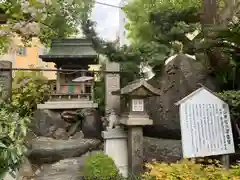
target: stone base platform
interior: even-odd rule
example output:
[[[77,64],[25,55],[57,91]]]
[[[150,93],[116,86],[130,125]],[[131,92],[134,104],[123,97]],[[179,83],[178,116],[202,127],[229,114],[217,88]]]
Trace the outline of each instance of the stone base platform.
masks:
[[[75,101],[77,100],[73,101],[62,100],[58,101],[48,101],[43,104],[38,104],[37,107],[39,109],[56,109],[54,110],[61,109],[74,109],[91,108],[97,108],[98,106],[98,104],[93,102],[94,101],[83,100]]]

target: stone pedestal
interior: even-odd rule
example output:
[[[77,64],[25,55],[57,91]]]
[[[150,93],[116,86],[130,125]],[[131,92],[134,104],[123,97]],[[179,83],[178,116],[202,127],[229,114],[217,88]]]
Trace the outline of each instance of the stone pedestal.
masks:
[[[128,128],[128,154],[129,160],[128,158],[129,169],[129,173],[136,176],[140,175],[143,169],[143,131],[141,126],[132,126]]]
[[[127,115],[123,115],[120,120],[120,123],[123,124],[128,127],[128,165],[129,169],[128,170],[129,174],[137,177],[142,174],[143,168],[143,126],[148,125],[152,125],[152,121],[147,114],[140,116],[135,114],[131,114]]]
[[[112,158],[114,161],[119,170],[119,171],[123,176],[124,177],[128,177],[128,160],[127,135],[125,131],[121,128],[120,127],[113,129],[109,129],[108,131],[104,131],[102,132],[102,136],[104,139],[104,150],[105,154]]]

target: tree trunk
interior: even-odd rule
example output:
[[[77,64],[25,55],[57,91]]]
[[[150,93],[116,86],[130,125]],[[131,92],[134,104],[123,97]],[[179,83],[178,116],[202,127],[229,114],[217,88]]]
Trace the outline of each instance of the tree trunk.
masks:
[[[227,15],[223,18],[221,14],[218,15],[218,4],[219,0],[203,0],[203,13],[204,11],[201,21],[201,22],[205,40],[206,38],[207,40],[209,36],[214,37],[213,33],[209,28],[213,27],[216,25],[220,25],[226,27],[228,23],[225,22],[225,25],[219,23],[222,23],[222,19],[228,19],[230,19],[226,17]],[[224,56],[224,55],[221,48],[216,47],[216,48],[207,49],[206,55],[207,54],[208,55],[210,63],[210,65],[213,70],[220,69],[224,68],[224,67],[228,66],[228,65],[230,61],[229,57]],[[227,6],[223,9],[227,12],[229,12],[229,7],[231,10],[232,6],[227,7]],[[233,0],[226,0],[229,1],[235,1]]]

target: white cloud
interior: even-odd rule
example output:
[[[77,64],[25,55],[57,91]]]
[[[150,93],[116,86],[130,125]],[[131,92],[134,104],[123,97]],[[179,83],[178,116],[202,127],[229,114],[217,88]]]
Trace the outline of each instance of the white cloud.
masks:
[[[107,6],[99,4],[95,4],[95,6],[93,10],[92,17],[93,20],[96,21],[97,25],[96,29],[99,34],[102,38],[110,40],[114,40],[116,39],[119,26],[119,9],[117,8]],[[119,6],[120,0],[98,0],[98,2],[100,2],[115,5]]]

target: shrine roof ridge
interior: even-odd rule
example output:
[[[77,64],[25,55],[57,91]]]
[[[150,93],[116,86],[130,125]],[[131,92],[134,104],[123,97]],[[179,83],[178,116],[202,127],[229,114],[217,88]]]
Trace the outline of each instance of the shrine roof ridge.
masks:
[[[69,38],[70,39],[53,39],[51,43],[50,51],[46,54],[38,56],[44,61],[49,62],[55,62],[61,59],[63,60],[68,59],[84,59],[85,61],[89,61],[89,59],[96,59],[98,56],[97,52],[94,50],[92,42],[90,39],[84,38],[73,39]]]
[[[60,46],[65,45],[63,46],[70,45],[88,45],[92,46],[92,41],[90,39],[84,38],[63,38],[61,39],[52,39],[51,44],[51,46],[56,46],[56,45]]]

